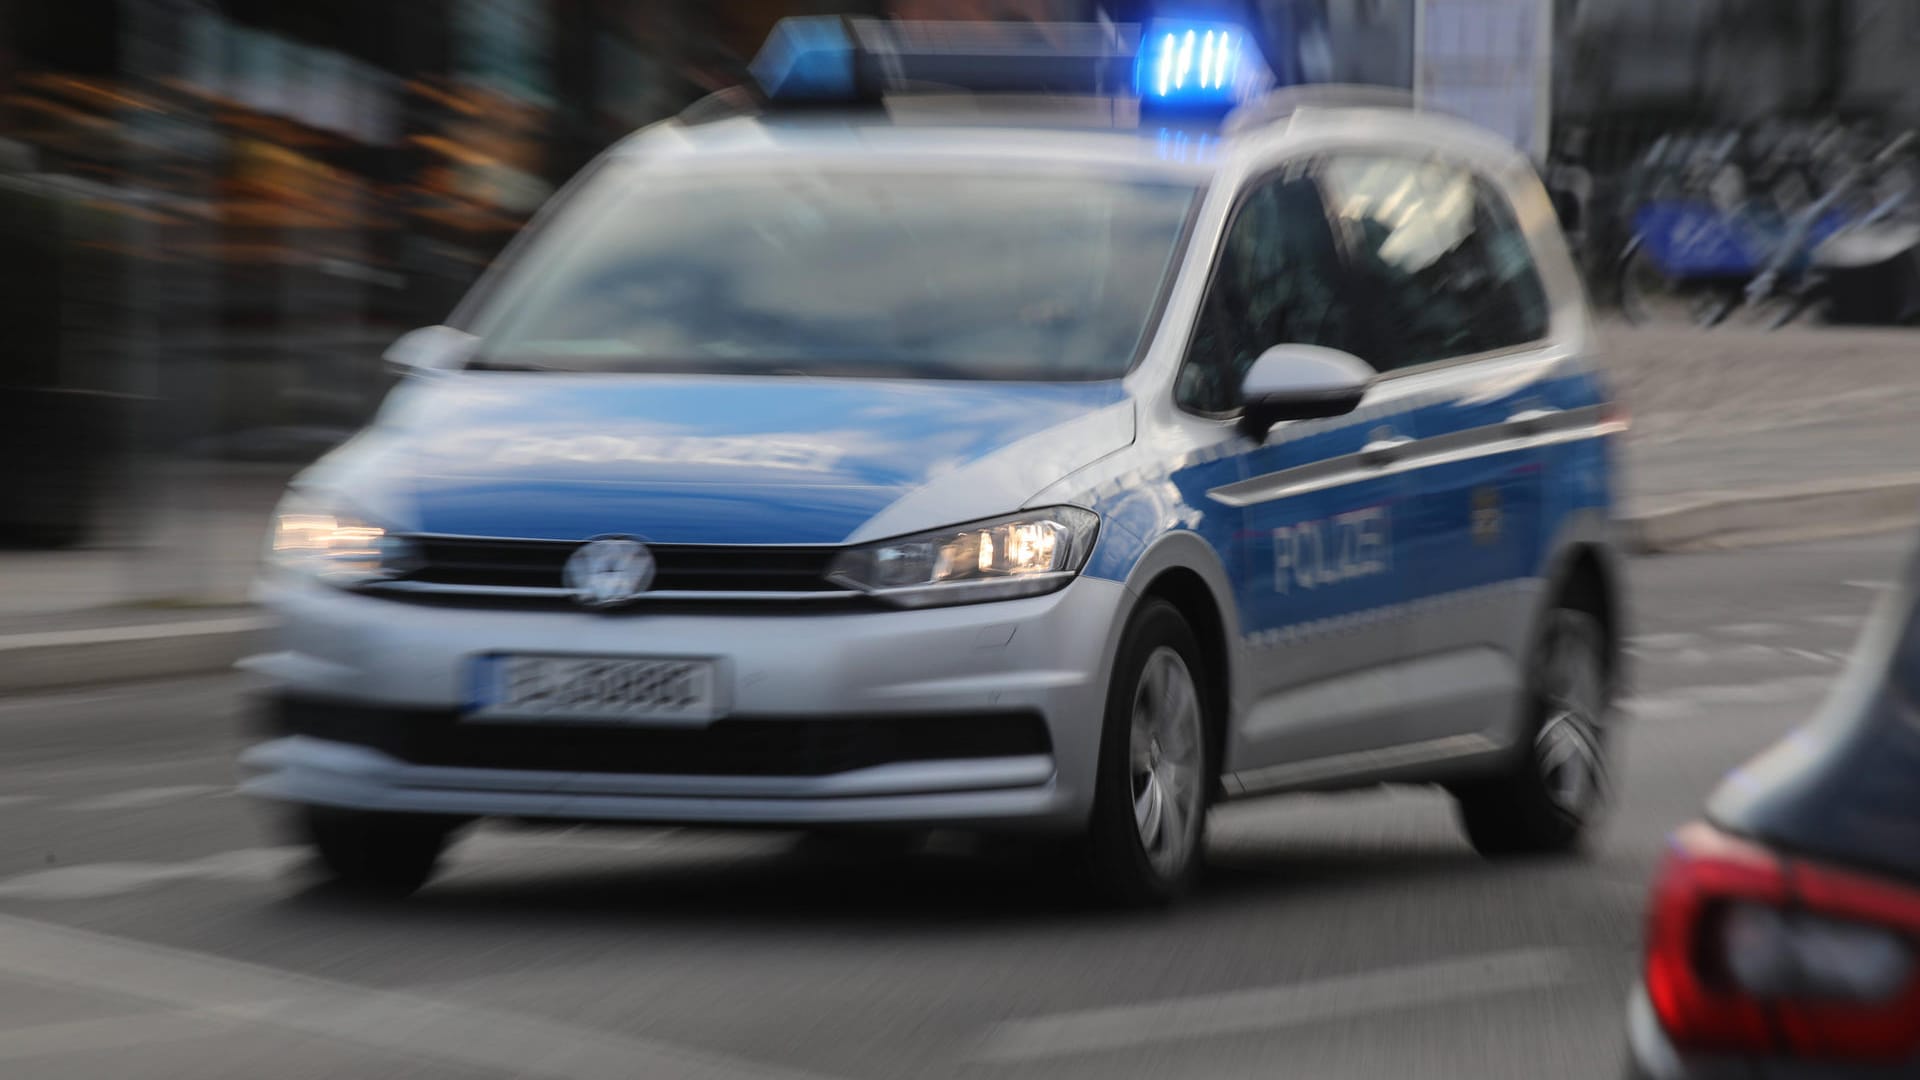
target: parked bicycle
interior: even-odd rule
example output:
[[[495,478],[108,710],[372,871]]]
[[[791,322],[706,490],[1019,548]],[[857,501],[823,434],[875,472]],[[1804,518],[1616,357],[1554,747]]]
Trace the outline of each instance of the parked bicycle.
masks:
[[[1629,320],[1638,324],[1686,322],[1708,328],[1733,320],[1773,330],[1812,308],[1825,308],[1845,321],[1905,323],[1920,315],[1920,293],[1913,278],[1913,254],[1920,249],[1920,221],[1914,220],[1913,133],[1902,134],[1869,156],[1857,149],[1857,134],[1838,128],[1811,147],[1783,143],[1763,157],[1740,158],[1741,138],[1661,141],[1651,148],[1642,167],[1655,177],[1632,215],[1633,233],[1618,263],[1620,306]],[[1763,172],[1759,192],[1751,190],[1756,163]]]

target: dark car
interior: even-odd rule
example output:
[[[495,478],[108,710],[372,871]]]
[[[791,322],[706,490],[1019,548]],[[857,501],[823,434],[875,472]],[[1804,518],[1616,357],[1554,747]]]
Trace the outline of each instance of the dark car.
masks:
[[[1814,720],[1732,774],[1709,801],[1706,818],[1676,832],[1651,896],[1643,979],[1632,997],[1629,1022],[1634,1076],[1656,1078],[1920,1077],[1920,557],[1915,557],[1899,590],[1887,595],[1859,644],[1844,679]]]

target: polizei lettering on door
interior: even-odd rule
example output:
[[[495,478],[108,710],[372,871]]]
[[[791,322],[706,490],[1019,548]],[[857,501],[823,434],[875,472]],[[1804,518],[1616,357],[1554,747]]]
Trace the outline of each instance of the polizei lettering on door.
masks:
[[[1296,588],[1310,590],[1387,572],[1390,564],[1390,519],[1385,507],[1367,507],[1323,519],[1273,529],[1275,590],[1285,594]]]

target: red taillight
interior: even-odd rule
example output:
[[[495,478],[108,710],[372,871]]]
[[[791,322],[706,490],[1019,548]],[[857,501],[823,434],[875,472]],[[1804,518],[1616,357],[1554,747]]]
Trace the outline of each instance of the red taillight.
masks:
[[[1802,909],[1849,931],[1849,938],[1830,943],[1837,954],[1826,959],[1832,973],[1809,980],[1811,988],[1777,1005],[1781,1028],[1791,1046],[1803,1056],[1901,1060],[1920,1052],[1920,893],[1847,872],[1796,861],[1792,871],[1792,891]]]
[[[1740,1055],[1781,1054],[1822,1059],[1899,1060],[1920,1050],[1920,895],[1868,878],[1777,857],[1764,849],[1695,823],[1677,833],[1654,890],[1647,946],[1646,983],[1650,999],[1670,1039],[1682,1050]]]
[[[1703,947],[1732,904],[1743,901],[1774,908],[1786,901],[1785,869],[1765,850],[1735,840],[1699,823],[1678,831],[1654,886],[1646,948],[1646,985],[1653,1007],[1674,1044],[1686,1049],[1763,1052],[1775,1049],[1772,1026],[1762,1004],[1735,986],[1715,950]]]

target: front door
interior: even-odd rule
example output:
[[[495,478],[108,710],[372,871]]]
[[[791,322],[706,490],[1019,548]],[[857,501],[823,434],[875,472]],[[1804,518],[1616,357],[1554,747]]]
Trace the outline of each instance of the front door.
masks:
[[[1395,702],[1405,695],[1396,671],[1408,645],[1393,610],[1404,598],[1407,571],[1399,546],[1406,485],[1391,464],[1412,435],[1400,416],[1372,404],[1349,416],[1279,425],[1259,444],[1242,436],[1243,479],[1208,492],[1238,517],[1232,552],[1249,702],[1240,725],[1228,740],[1227,767],[1239,789],[1282,786],[1357,767],[1352,756],[1393,741]],[[1318,186],[1305,166],[1295,166],[1251,187],[1234,213],[1175,395],[1188,410],[1226,417],[1238,406],[1240,381],[1259,353],[1280,344],[1312,344],[1353,351],[1357,310]]]
[[[1403,534],[1410,602],[1407,610],[1409,706],[1425,740],[1470,752],[1477,738],[1487,750],[1509,738],[1518,703],[1543,550],[1544,436],[1558,429],[1555,412],[1543,395],[1549,306],[1528,245],[1505,194],[1492,182],[1446,162],[1381,154],[1357,154],[1331,158],[1320,171],[1354,270],[1369,301],[1369,360],[1389,374],[1387,387],[1417,405],[1400,467],[1408,487]]]

